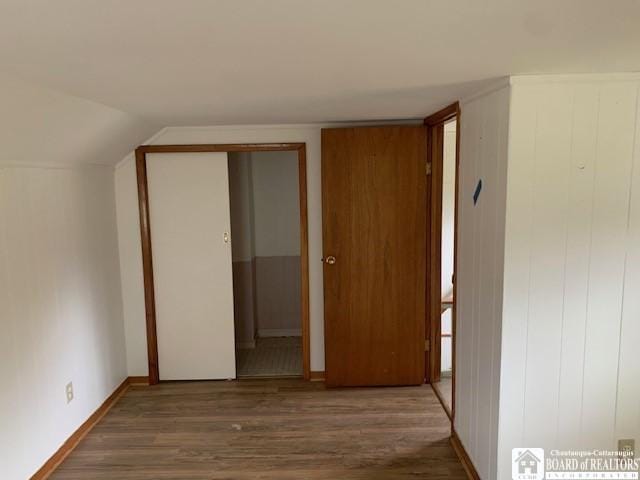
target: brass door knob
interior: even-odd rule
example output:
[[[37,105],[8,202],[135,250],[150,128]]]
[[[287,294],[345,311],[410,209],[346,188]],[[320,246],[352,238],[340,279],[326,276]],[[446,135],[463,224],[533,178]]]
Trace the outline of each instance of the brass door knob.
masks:
[[[336,262],[336,258],[333,256],[327,256],[325,260],[326,263],[330,265],[334,265]]]

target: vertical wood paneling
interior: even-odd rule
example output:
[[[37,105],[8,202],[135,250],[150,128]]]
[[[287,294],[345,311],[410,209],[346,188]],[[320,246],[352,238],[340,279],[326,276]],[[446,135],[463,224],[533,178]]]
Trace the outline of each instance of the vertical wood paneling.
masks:
[[[497,448],[499,364],[500,335],[502,258],[504,230],[504,204],[507,148],[509,89],[504,88],[462,105],[461,118],[461,143],[458,204],[459,212],[458,234],[457,296],[458,314],[456,336],[457,347],[456,376],[456,404],[455,427],[457,434],[482,478],[495,478]],[[477,204],[473,204],[473,195],[479,180],[484,183]]]
[[[637,85],[621,83],[612,85],[605,85],[601,88],[598,121],[593,209],[587,314],[584,365],[584,384],[582,408],[582,435],[598,443],[594,446],[613,447],[617,378],[624,270],[633,144],[635,129]]]
[[[609,81],[514,82],[512,89],[505,239],[504,300],[502,331],[498,479],[510,479],[511,448],[525,446],[552,448],[615,448],[618,438],[640,438],[639,376],[640,302],[635,292],[640,291],[639,175],[637,169],[640,148],[637,139],[638,81]]]
[[[640,120],[640,95],[638,95],[636,112],[635,141],[634,156],[632,170],[632,188],[629,205],[628,230],[626,241],[626,257],[622,312],[622,322],[620,332],[620,348],[618,362],[619,368],[617,381],[616,430],[615,438],[636,438],[636,446],[640,440],[637,435],[640,431],[640,350],[637,345],[640,340],[640,275]]]
[[[476,305],[478,316],[476,339],[476,406],[475,410],[476,446],[476,456],[483,464],[480,468],[486,478],[490,478],[489,468],[493,444],[491,436],[493,428],[491,413],[492,407],[491,389],[493,376],[497,370],[492,363],[493,359],[493,349],[499,342],[494,342],[495,328],[494,321],[495,285],[496,269],[495,234],[503,229],[503,218],[497,218],[496,202],[497,198],[496,183],[499,168],[498,147],[499,143],[498,130],[501,119],[501,103],[497,100],[500,93],[494,93],[490,97],[482,119],[482,132],[481,159],[476,177],[483,182],[483,188],[475,208],[479,211],[476,224],[478,239],[476,256],[478,268],[476,275]]]
[[[506,200],[508,157],[508,147],[510,108],[511,94],[510,89],[504,89],[500,94],[505,97],[500,103],[500,114],[497,134],[499,139],[497,157],[500,161],[496,173],[495,187],[496,193],[495,207],[498,228],[494,231],[495,269],[496,273],[494,277],[495,286],[494,293],[493,317],[494,331],[492,347],[493,367],[491,378],[491,431],[490,435],[491,447],[491,454],[489,468],[489,478],[496,478],[498,465],[497,458],[499,435],[499,426],[501,355],[502,323],[503,295],[503,283],[504,275],[499,273],[504,271],[504,234],[506,214]]]
[[[481,371],[479,346],[478,341],[480,331],[482,327],[482,312],[479,311],[481,303],[480,291],[481,283],[477,281],[481,278],[482,246],[482,234],[481,230],[482,220],[486,205],[485,198],[487,194],[485,190],[477,204],[472,207],[471,222],[474,234],[472,274],[471,278],[473,279],[471,307],[472,330],[471,349],[470,353],[472,361],[471,370],[471,411],[469,427],[472,446],[469,453],[476,466],[476,468],[481,475],[485,467],[483,458],[479,457],[478,409],[480,402],[479,394],[480,374],[485,372]],[[485,141],[484,137],[488,113],[494,107],[489,101],[490,96],[484,100],[477,119],[479,124],[476,148],[477,156],[472,168],[473,174],[471,184],[471,194],[475,190],[477,182],[483,177],[484,165],[487,161]],[[471,197],[467,196],[468,201]]]
[[[531,240],[534,194],[532,180],[534,174],[535,136],[537,121],[536,109],[542,95],[541,89],[532,90],[529,95],[519,95],[518,86],[512,86],[509,134],[509,156],[507,190],[504,259],[504,296],[503,301],[500,388],[500,416],[498,478],[509,478],[511,474],[510,458],[505,462],[505,452],[516,446],[521,445],[524,420],[527,345],[527,321],[529,305],[528,293],[531,261]],[[509,426],[504,426],[507,418]]]
[[[558,404],[556,442],[560,448],[576,448],[576,432],[580,432],[581,416],[580,408],[575,407],[582,405],[583,368],[585,329],[588,288],[589,251],[591,243],[591,226],[592,202],[597,132],[597,122],[599,91],[599,85],[588,84],[576,86],[573,96],[570,166],[568,190],[569,195],[567,213],[566,251],[564,273],[561,348],[561,360],[558,378]]]
[[[458,312],[456,336],[456,376],[456,400],[455,427],[462,442],[469,448],[470,432],[469,424],[471,417],[472,388],[470,383],[473,360],[470,354],[473,335],[473,310],[471,305],[474,282],[473,278],[474,236],[470,203],[473,190],[472,182],[475,177],[475,164],[477,160],[477,156],[479,102],[474,102],[464,106],[464,112],[461,116],[461,140],[460,153],[458,211],[459,217],[457,234],[458,238],[457,292],[458,296],[456,300]]]
[[[560,368],[564,273],[566,242],[569,164],[570,159],[572,92],[568,86],[561,84],[549,89],[539,100],[537,112],[537,127],[535,133],[533,176],[527,180],[533,184],[531,220],[533,226],[529,240],[530,248],[529,295],[527,317],[527,348],[524,405],[524,437],[537,444],[548,443],[555,435],[555,430],[549,430],[548,423],[555,425],[557,418],[558,392],[557,375],[551,377],[547,372],[558,372]],[[540,388],[541,380],[549,378],[544,388]],[[546,418],[546,422],[539,422],[542,417]]]

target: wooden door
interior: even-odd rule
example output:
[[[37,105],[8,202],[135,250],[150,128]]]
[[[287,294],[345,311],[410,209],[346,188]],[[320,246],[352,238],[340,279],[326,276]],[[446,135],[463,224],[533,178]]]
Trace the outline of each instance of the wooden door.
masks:
[[[424,383],[426,240],[426,134],[423,126],[384,126],[376,127],[322,129],[322,184],[326,381],[329,386],[409,385]]]
[[[235,378],[235,352],[229,195],[227,153],[160,153],[147,155],[147,166],[151,236],[153,244],[152,255],[155,290],[156,320],[160,380],[226,379]]]

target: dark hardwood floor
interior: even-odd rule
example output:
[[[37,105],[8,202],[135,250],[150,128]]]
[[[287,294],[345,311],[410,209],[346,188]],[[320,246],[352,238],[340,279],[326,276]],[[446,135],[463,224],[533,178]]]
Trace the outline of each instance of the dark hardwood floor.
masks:
[[[301,479],[347,480],[352,479],[467,479],[463,468],[448,441],[450,424],[431,387],[325,389],[324,384],[293,380],[243,380],[230,382],[186,382],[164,383],[153,387],[133,386],[116,404],[51,476],[51,480],[92,479],[126,480]]]

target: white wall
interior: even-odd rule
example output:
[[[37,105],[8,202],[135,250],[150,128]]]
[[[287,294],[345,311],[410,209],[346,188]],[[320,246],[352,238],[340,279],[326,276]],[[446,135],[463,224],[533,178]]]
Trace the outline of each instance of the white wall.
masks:
[[[126,376],[126,368],[112,168],[95,166],[72,169],[18,168],[0,168],[0,375],[3,383],[0,392],[0,470],[4,479],[22,480],[31,476],[118,386]],[[66,404],[65,385],[71,380],[74,386],[75,398],[70,404]]]
[[[146,324],[142,259],[141,253],[139,211],[138,207],[136,167],[133,156],[129,156],[126,161],[119,164],[115,172],[115,193],[118,229],[118,244],[121,279],[122,298],[126,347],[127,371],[129,376],[148,376],[148,361],[146,341]],[[138,242],[131,241],[128,237],[136,237]]]
[[[503,86],[498,89],[465,102],[461,106],[461,143],[459,181],[459,192],[457,297],[455,430],[482,478],[495,479],[498,435],[498,393],[500,373],[500,353],[504,224],[509,104],[509,87]],[[475,206],[472,197],[480,178],[484,186]]]
[[[321,250],[322,236],[321,222],[320,147],[320,125],[300,125],[296,126],[190,127],[165,129],[152,140],[153,144],[251,143],[272,142],[306,142],[307,164],[307,200],[308,204],[309,254],[311,370],[324,370],[324,331]],[[124,297],[124,309],[129,375],[146,375],[148,371],[141,260],[139,220],[130,213],[138,210],[133,157],[128,155],[116,170],[116,179],[118,203],[118,229],[124,289],[127,285],[130,289]]]
[[[298,167],[298,157],[297,152],[251,152],[251,172],[254,212],[253,216],[254,220],[255,256],[261,257],[282,256],[300,256],[300,223]]]
[[[234,235],[233,251],[234,261],[250,261],[253,257],[300,256],[300,227],[298,155],[294,150],[280,152],[229,152],[229,176],[232,186],[230,190],[231,200],[232,231]]]
[[[511,447],[573,448],[616,448],[618,438],[640,438],[640,221],[640,131],[638,95],[639,75],[611,76],[525,77],[513,79],[507,199],[500,416],[499,479],[510,479]]]
[[[95,410],[126,377],[126,367],[113,183],[113,164],[156,129],[138,118],[103,105],[2,75],[0,81],[0,248],[0,372],[3,382],[0,392],[0,470],[3,479],[14,480],[29,478]],[[65,386],[72,380],[76,399],[66,405]]]
[[[246,152],[228,152],[229,164],[230,197],[233,262],[251,262],[255,255],[253,243],[253,217],[254,213],[253,200],[251,152]]]
[[[619,438],[640,438],[640,295],[640,161],[640,74],[513,77],[507,86],[463,102],[461,118],[458,302],[456,397],[455,428],[482,478],[510,479],[512,447],[540,447],[548,449],[615,449]],[[470,198],[479,177],[485,186],[475,208]]]
[[[266,257],[277,256],[300,256],[300,227],[298,155],[295,151],[270,152],[229,152],[229,177],[233,187],[230,189],[231,201],[232,231],[234,235],[233,251],[234,261],[249,261],[256,256]]]

